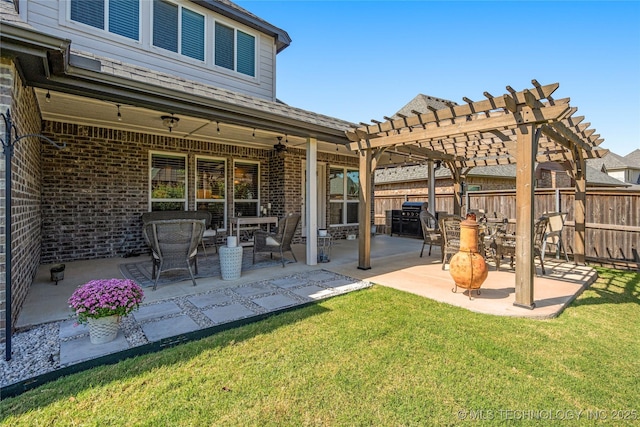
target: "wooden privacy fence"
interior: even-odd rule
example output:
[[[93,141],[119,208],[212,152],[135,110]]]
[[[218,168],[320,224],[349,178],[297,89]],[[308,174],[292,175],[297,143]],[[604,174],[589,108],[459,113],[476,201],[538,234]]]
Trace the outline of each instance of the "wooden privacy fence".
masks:
[[[586,210],[585,254],[588,261],[614,265],[634,263],[640,265],[639,247],[640,243],[640,191],[624,189],[587,189],[585,206]],[[536,189],[534,199],[534,219],[547,212],[566,212],[567,216],[563,233],[563,243],[570,256],[573,252],[575,223],[574,218],[574,189]],[[509,218],[510,223],[515,223],[516,209],[515,201],[516,197],[515,190],[491,190],[467,192],[462,199],[463,212],[482,209],[488,214],[498,212]],[[380,226],[387,225],[387,211],[401,208],[404,201],[428,201],[428,196],[424,194],[418,195],[375,196],[375,223]],[[453,192],[436,194],[435,211],[453,213],[454,200]]]

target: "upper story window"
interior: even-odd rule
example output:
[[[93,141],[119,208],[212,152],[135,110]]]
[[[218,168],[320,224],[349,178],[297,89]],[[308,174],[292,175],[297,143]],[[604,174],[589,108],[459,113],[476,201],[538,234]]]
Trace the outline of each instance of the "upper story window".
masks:
[[[201,61],[205,60],[205,16],[191,10],[175,4],[162,0],[154,0],[153,5],[153,45],[158,47],[184,55]]]
[[[70,11],[70,19],[81,23],[135,40],[139,40],[140,12],[140,0],[71,0]]]
[[[216,22],[215,27],[215,65],[239,72],[248,76],[255,77],[255,62],[256,42],[255,37],[240,30]]]

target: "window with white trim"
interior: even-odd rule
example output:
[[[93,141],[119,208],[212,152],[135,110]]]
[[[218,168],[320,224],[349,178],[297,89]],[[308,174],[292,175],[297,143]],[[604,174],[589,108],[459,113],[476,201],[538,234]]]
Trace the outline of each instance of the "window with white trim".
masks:
[[[255,57],[256,53],[256,39],[254,36],[242,31],[220,23],[216,21],[215,26],[215,48],[214,61],[215,65],[253,77],[256,75],[256,61]]]
[[[140,39],[140,0],[71,0],[70,5],[70,19],[74,21],[116,34],[136,41]]]
[[[152,33],[154,46],[184,55],[201,61],[205,61],[205,16],[182,6],[163,0],[153,0],[153,29]]]
[[[196,177],[195,181],[196,207],[199,210],[204,209],[212,213],[212,226],[216,229],[226,229],[226,205],[227,201],[226,194],[226,160],[201,156],[196,156]]]
[[[187,193],[186,189],[187,181],[187,160],[186,155],[165,153],[150,153],[149,183],[150,187],[150,199],[151,211],[175,211],[186,210],[187,206]]]
[[[330,167],[330,225],[339,225],[358,224],[359,188],[359,170],[340,167]]]
[[[234,161],[234,216],[259,216],[259,163],[246,161]]]

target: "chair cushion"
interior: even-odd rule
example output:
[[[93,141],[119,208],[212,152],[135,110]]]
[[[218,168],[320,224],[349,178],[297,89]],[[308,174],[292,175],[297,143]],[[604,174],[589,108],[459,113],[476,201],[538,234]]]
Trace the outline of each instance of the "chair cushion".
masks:
[[[267,236],[265,240],[266,244],[266,245],[273,246],[278,246],[281,244],[272,237],[271,236]]]
[[[206,229],[203,233],[203,237],[212,237],[217,236],[217,231],[213,229]]]

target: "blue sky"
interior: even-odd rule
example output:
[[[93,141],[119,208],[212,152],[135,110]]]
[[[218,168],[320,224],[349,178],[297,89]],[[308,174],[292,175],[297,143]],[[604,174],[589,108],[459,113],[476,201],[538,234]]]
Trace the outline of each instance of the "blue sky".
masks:
[[[307,1],[237,0],[237,4],[287,32],[292,40],[291,45],[277,56],[277,97],[289,105],[359,123],[392,115],[419,93],[463,103],[462,96],[481,101],[484,90],[495,96],[505,94],[507,85],[519,90],[532,87],[531,80],[536,78],[541,84],[560,83],[554,98],[571,98],[570,103],[605,140],[601,146],[623,156],[640,147],[640,2],[557,1],[553,2],[470,1]]]

